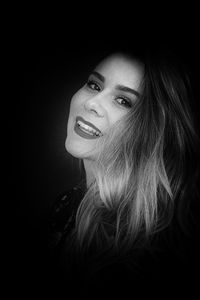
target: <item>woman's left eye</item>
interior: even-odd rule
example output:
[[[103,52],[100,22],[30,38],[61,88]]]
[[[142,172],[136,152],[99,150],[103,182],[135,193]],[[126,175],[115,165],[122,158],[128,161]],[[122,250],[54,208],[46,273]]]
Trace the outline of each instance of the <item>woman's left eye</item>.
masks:
[[[131,107],[131,101],[130,100],[125,98],[126,97],[118,97],[117,96],[116,101],[120,104],[118,105],[126,106],[127,107]],[[117,101],[119,99],[120,101]]]

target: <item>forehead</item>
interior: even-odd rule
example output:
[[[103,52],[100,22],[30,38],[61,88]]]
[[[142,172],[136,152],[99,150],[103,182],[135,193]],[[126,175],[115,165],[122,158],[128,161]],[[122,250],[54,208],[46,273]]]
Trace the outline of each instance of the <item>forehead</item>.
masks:
[[[108,83],[119,84],[131,87],[133,87],[137,88],[141,82],[144,72],[144,68],[142,63],[135,59],[129,58],[129,57],[122,54],[114,54],[106,58],[101,62],[99,63],[95,69],[95,71],[96,71],[103,75]]]

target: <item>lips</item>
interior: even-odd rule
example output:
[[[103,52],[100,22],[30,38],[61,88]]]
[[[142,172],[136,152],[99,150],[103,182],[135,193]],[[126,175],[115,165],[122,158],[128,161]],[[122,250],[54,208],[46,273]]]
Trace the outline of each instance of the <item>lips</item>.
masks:
[[[85,120],[80,116],[77,116],[76,118],[76,122],[79,121],[83,122],[84,123],[92,128],[97,131],[101,133],[100,128],[99,130],[96,126],[89,122]]]

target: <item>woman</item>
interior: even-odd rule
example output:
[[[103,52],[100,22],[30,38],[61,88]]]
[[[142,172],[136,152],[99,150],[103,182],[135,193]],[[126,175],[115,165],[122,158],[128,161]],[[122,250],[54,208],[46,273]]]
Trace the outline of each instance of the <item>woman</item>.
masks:
[[[159,270],[160,258],[153,262],[155,270],[151,270],[152,264],[146,260],[147,254],[154,255],[161,245],[167,247],[172,240],[174,252],[180,244],[177,239],[184,228],[189,205],[192,197],[196,197],[196,187],[199,158],[198,138],[196,133],[190,104],[192,100],[189,80],[181,65],[170,56],[148,54],[138,55],[125,51],[118,51],[106,56],[95,68],[90,74],[86,83],[72,98],[70,108],[65,146],[67,151],[74,157],[78,158],[85,172],[83,182],[58,200],[54,209],[54,226],[57,240],[56,244],[62,264],[74,270],[76,274],[86,274],[86,282],[100,283],[106,273],[108,281],[112,277],[114,282],[123,269],[123,276],[130,273],[126,270],[131,268],[131,275],[124,281],[132,283],[132,278],[143,278],[143,270],[140,265],[145,265],[145,272],[150,270],[157,280],[160,276]]]

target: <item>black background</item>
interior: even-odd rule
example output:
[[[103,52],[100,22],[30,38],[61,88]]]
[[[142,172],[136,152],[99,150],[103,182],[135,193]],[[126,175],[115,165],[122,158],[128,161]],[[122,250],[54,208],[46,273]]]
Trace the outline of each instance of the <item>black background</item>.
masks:
[[[156,48],[165,45],[173,50],[184,62],[190,70],[194,93],[197,99],[194,105],[194,110],[198,109],[199,81],[199,60],[198,29],[196,24],[193,26],[179,23],[177,18],[177,24],[170,23],[160,27],[156,24],[145,28],[132,25],[133,30],[127,25],[128,30],[116,26],[112,28],[102,27],[100,32],[95,23],[88,26],[80,24],[76,29],[69,23],[65,30],[42,23],[38,27],[36,23],[23,24],[14,36],[13,43],[14,52],[13,54],[16,66],[11,72],[14,83],[17,83],[17,95],[8,101],[14,115],[12,125],[13,156],[14,163],[19,162],[19,168],[15,168],[15,179],[22,175],[20,190],[23,189],[27,198],[25,206],[30,209],[29,213],[44,213],[49,204],[60,191],[73,185],[76,181],[76,170],[73,170],[72,157],[65,151],[64,144],[66,136],[68,114],[71,97],[84,83],[91,68],[98,62],[99,56],[103,55],[104,51],[124,43],[139,44],[141,48],[152,45]]]
[[[97,15],[96,11],[99,5],[94,4],[92,10],[85,13],[80,7],[73,9],[65,9],[63,14],[43,9],[29,7],[17,12],[14,19],[10,18],[12,22],[7,25],[6,30],[6,49],[8,49],[7,68],[9,75],[9,87],[5,100],[8,111],[5,120],[5,126],[8,130],[6,137],[8,144],[5,175],[8,179],[4,199],[8,205],[5,228],[9,228],[7,236],[9,241],[9,259],[11,266],[7,267],[8,278],[14,280],[16,289],[23,289],[23,283],[36,281],[36,288],[38,283],[36,278],[41,274],[45,274],[45,263],[43,264],[46,249],[44,239],[46,217],[55,198],[62,192],[75,184],[79,177],[77,165],[73,164],[72,157],[66,152],[64,145],[67,129],[68,110],[72,95],[84,82],[90,70],[105,47],[113,47],[121,43],[136,43],[143,47],[150,44],[156,45],[167,44],[184,60],[191,72],[194,93],[197,98],[194,110],[198,112],[199,106],[199,38],[198,19],[195,13],[195,9],[191,12],[186,9],[184,15],[181,7],[174,12],[173,8],[161,8],[160,12],[148,13],[148,8],[131,13],[129,7],[116,14],[114,7],[108,12],[105,6]]]

